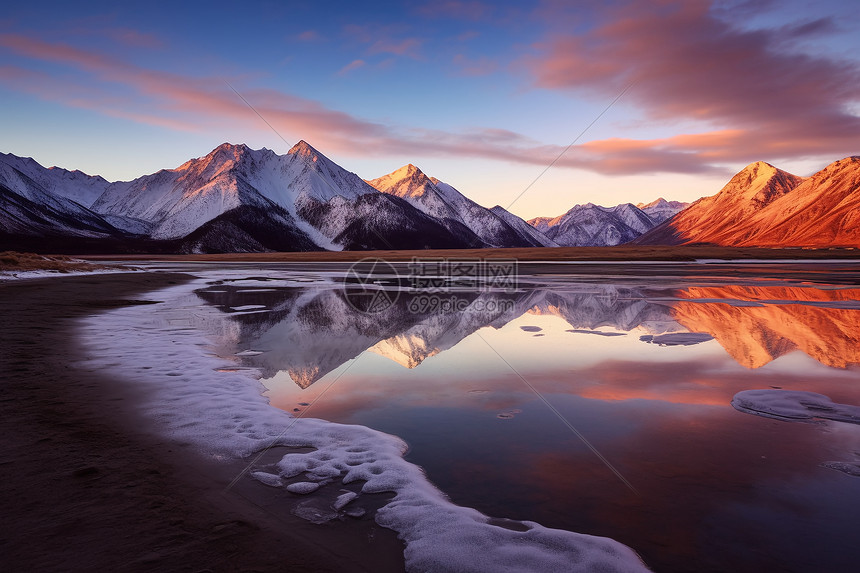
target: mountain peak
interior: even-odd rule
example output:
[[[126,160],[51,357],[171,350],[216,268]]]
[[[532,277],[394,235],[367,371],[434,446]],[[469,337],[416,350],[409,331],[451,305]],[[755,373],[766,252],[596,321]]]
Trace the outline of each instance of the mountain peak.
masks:
[[[292,155],[309,156],[320,155],[318,151],[304,140],[301,140],[291,148],[288,153]]]

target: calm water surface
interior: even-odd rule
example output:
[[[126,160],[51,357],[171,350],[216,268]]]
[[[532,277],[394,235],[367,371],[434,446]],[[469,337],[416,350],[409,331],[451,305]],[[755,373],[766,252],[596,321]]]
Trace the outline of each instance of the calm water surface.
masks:
[[[339,271],[281,269],[258,277],[251,271],[211,282],[195,294],[222,312],[223,323],[215,326],[217,352],[261,371],[271,404],[299,415],[363,425],[400,436],[411,446],[407,458],[425,469],[430,479],[455,502],[493,516],[535,521],[547,526],[612,537],[634,548],[655,571],[856,571],[860,565],[860,477],[822,466],[829,461],[860,463],[860,425],[823,421],[812,423],[783,421],[739,412],[729,404],[737,391],[770,388],[819,392],[840,403],[860,405],[860,289],[854,286],[858,272],[819,264],[761,277],[728,266],[650,276],[649,269],[570,274],[562,267],[519,277],[516,288],[494,289],[451,283],[430,292],[415,292],[390,277],[355,282]]]

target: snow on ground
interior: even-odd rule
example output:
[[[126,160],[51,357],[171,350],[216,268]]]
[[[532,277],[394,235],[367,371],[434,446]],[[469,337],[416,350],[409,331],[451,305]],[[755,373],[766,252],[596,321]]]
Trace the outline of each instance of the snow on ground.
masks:
[[[37,270],[28,270],[0,271],[0,282],[5,281],[46,278],[55,277],[62,277],[97,274],[118,273],[136,272],[140,269],[122,268],[116,268],[114,269],[105,268],[101,269],[84,271],[72,271],[50,270],[41,269]]]
[[[422,469],[402,459],[408,446],[399,438],[361,426],[338,424],[316,419],[297,418],[268,404],[262,384],[245,370],[237,371],[234,363],[210,353],[212,343],[194,326],[203,322],[217,323],[227,320],[218,310],[201,302],[192,291],[207,284],[203,279],[159,292],[165,302],[145,307],[122,307],[82,320],[81,335],[90,355],[86,367],[109,369],[116,377],[145,390],[141,408],[170,438],[216,458],[245,458],[272,446],[315,448],[308,453],[287,453],[276,466],[250,467],[252,477],[270,486],[314,497],[312,490],[339,479],[343,484],[362,480],[361,493],[394,492],[396,496],[374,516],[378,524],[395,530],[406,543],[405,558],[409,571],[648,571],[633,550],[611,539],[546,528],[534,522],[517,522],[509,528],[475,510],[457,506],[429,482]],[[337,509],[323,516],[314,508],[313,519],[337,517]],[[353,499],[339,498],[342,507]]]

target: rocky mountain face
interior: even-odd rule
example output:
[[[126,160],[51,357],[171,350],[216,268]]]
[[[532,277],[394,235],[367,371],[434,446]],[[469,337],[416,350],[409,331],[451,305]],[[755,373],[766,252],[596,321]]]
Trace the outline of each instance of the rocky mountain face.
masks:
[[[552,243],[538,233],[526,231],[524,226],[511,219],[522,220],[498,206],[490,209],[481,206],[466,197],[452,186],[432,177],[428,177],[416,166],[409,164],[385,176],[367,181],[370,185],[382,192],[404,199],[419,210],[439,220],[452,232],[471,242],[473,247],[531,247],[548,246]]]
[[[633,242],[641,244],[683,244],[702,243],[728,246],[805,247],[860,246],[860,157],[850,157],[834,162],[808,178],[798,177],[763,162],[753,163],[742,170],[716,195],[701,199]]]

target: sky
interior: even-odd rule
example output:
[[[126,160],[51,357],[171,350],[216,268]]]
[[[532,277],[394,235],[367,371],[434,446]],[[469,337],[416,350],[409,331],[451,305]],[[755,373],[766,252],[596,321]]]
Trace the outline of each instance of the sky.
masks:
[[[714,194],[742,167],[760,159],[804,177],[860,148],[860,1],[845,1],[647,0],[505,2],[438,0],[427,2],[209,2],[70,2],[12,3],[0,16],[0,150],[115,180],[127,180],[203,156],[225,141],[285,153],[302,138],[342,167],[370,180],[412,163],[486,206],[500,205],[525,218],[560,215],[574,205],[590,202],[606,206],[664,198],[687,201]]]

